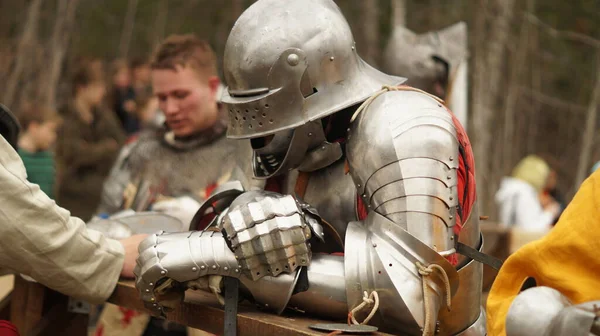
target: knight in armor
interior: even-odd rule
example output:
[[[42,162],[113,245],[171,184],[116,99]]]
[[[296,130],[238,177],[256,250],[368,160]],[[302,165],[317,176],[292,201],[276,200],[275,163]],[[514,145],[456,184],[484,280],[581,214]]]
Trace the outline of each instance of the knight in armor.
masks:
[[[243,150],[250,159],[250,147],[226,138],[226,112],[217,101],[221,86],[217,73],[215,54],[208,43],[192,35],[170,36],[158,48],[151,63],[153,90],[165,119],[164,125],[149,128],[141,132],[124,147],[104,184],[102,200],[97,212],[108,220],[96,218],[88,225],[114,237],[126,237],[134,233],[156,232],[158,227],[175,231],[187,230],[190,221],[207,195],[220,184],[235,176],[237,181],[249,173],[241,173],[232,159],[236,156],[241,157]],[[111,334],[115,328],[130,335],[142,335],[149,319],[148,315],[129,312],[124,313],[118,307],[109,305],[101,312],[100,323],[105,333]],[[126,313],[133,314],[130,324],[111,323],[122,318]],[[163,321],[152,320],[148,328],[163,329]],[[185,330],[181,327],[166,327],[174,334],[184,334]],[[156,212],[172,216],[175,220],[156,216]]]
[[[333,0],[259,0],[244,12],[234,26],[227,41],[224,56],[224,71],[227,88],[221,97],[228,116],[228,138],[249,140],[254,153],[250,162],[256,182],[249,190],[236,183],[222,186],[204,203],[191,224],[192,232],[155,234],[141,244],[135,283],[147,307],[161,315],[172,308],[173,297],[181,298],[187,288],[211,290],[220,297],[232,278],[239,279],[241,294],[276,314],[289,307],[329,319],[369,324],[388,332],[410,335],[485,335],[485,316],[481,308],[482,264],[456,251],[477,255],[482,246],[475,201],[474,163],[470,143],[460,123],[439,99],[420,90],[401,85],[406,79],[387,75],[369,66],[359,57],[349,25]]]

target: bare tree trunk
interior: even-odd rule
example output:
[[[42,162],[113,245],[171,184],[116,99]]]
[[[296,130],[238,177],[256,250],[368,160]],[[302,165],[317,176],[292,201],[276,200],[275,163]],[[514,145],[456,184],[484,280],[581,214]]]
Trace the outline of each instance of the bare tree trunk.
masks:
[[[76,10],[79,0],[60,0],[58,4],[52,37],[48,60],[48,66],[47,71],[44,71],[39,84],[39,97],[41,102],[45,105],[52,108],[56,108],[56,94],[63,63],[75,22]]]
[[[596,126],[598,105],[600,102],[600,50],[597,51],[596,72],[596,79],[591,99],[588,107],[584,133],[583,136],[581,150],[578,162],[575,184],[575,189],[576,191],[586,177],[590,167],[590,160],[592,153],[592,147]]]
[[[494,162],[492,145],[493,133],[493,118],[496,111],[496,102],[502,87],[503,69],[505,54],[505,48],[509,35],[513,12],[514,0],[481,0],[476,13],[475,31],[478,37],[475,44],[474,90],[473,99],[473,111],[471,133],[477,171],[477,183],[479,187],[482,211],[491,211],[493,196],[499,179],[503,173],[496,167],[492,167]],[[486,18],[489,10],[493,10],[489,33],[486,34]]]
[[[129,0],[126,14],[125,18],[119,46],[119,56],[123,58],[127,58],[130,44],[134,26],[138,0]]]
[[[392,19],[393,25],[394,27],[399,26],[406,26],[406,0],[392,0],[393,16],[393,21]]]
[[[370,64],[374,66],[378,64],[380,47],[379,44],[379,5],[377,0],[362,0],[361,3],[362,7],[362,11],[364,14],[364,37],[365,48],[364,53],[366,61]]]
[[[515,124],[516,104],[521,90],[520,86],[528,49],[528,40],[530,24],[528,20],[522,20],[523,24],[520,33],[519,40],[512,63],[508,85],[508,90],[504,107],[504,112],[503,147],[502,154],[503,170],[507,171],[513,166],[513,152],[514,146]],[[512,143],[513,145],[507,145]]]
[[[540,104],[538,100],[534,98],[531,112],[531,117],[529,122],[527,148],[527,152],[531,153],[535,152],[535,145],[537,137],[537,126],[538,114],[540,110]],[[539,62],[533,60],[530,64],[532,71],[532,88],[535,92],[539,92],[541,88],[541,74]],[[535,26],[531,31],[530,44],[531,55],[537,55],[539,48],[539,27]],[[529,13],[534,14],[535,12],[535,0],[528,0],[528,9]]]
[[[14,103],[16,96],[16,91],[21,79],[21,75],[26,66],[26,63],[29,58],[30,52],[36,41],[37,37],[38,24],[42,2],[41,0],[33,0],[30,4],[22,35],[17,48],[17,52],[15,56],[15,63],[12,71],[7,81],[6,89],[2,99],[5,105],[10,106]]]
[[[153,46],[158,46],[164,38],[166,31],[166,26],[167,22],[169,5],[168,4],[168,0],[160,0],[157,6],[156,21]]]

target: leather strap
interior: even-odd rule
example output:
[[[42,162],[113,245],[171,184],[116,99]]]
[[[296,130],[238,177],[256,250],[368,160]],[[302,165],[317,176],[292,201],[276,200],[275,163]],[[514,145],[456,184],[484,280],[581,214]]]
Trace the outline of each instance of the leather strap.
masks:
[[[488,255],[460,242],[458,242],[456,247],[457,253],[461,254],[474,260],[487,265],[497,270],[501,268],[503,261],[499,259],[492,256]]]
[[[225,305],[224,310],[224,336],[237,336],[237,316],[239,297],[239,281],[237,278],[229,277],[223,277],[224,285],[224,301]]]

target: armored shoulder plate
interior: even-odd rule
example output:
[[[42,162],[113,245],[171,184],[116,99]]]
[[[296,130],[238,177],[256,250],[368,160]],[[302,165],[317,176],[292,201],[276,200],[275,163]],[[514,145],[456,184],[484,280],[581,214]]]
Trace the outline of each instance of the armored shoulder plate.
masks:
[[[458,204],[457,189],[457,170],[459,166],[459,144],[451,115],[443,105],[428,95],[415,91],[405,90],[386,92],[373,100],[350,126],[347,149],[349,166],[356,187],[368,209],[380,213],[405,229],[442,255],[454,254],[454,240],[452,228],[455,224],[455,215]]]

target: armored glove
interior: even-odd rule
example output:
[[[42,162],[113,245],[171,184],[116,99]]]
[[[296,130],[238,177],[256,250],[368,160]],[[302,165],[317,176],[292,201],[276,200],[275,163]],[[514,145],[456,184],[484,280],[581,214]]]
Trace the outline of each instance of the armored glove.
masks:
[[[229,276],[248,281],[257,280],[269,275],[276,276],[282,273],[294,273],[299,266],[307,266],[310,262],[311,254],[308,241],[311,236],[311,229],[307,223],[314,220],[308,212],[303,211],[299,203],[292,197],[264,191],[251,191],[241,195],[234,200],[224,214],[219,225],[222,231],[191,232],[170,234],[162,232],[147,238],[139,247],[140,254],[135,271],[136,285],[147,307],[159,315],[169,308],[171,302],[181,300],[185,290],[198,284],[197,279],[208,276]]]

